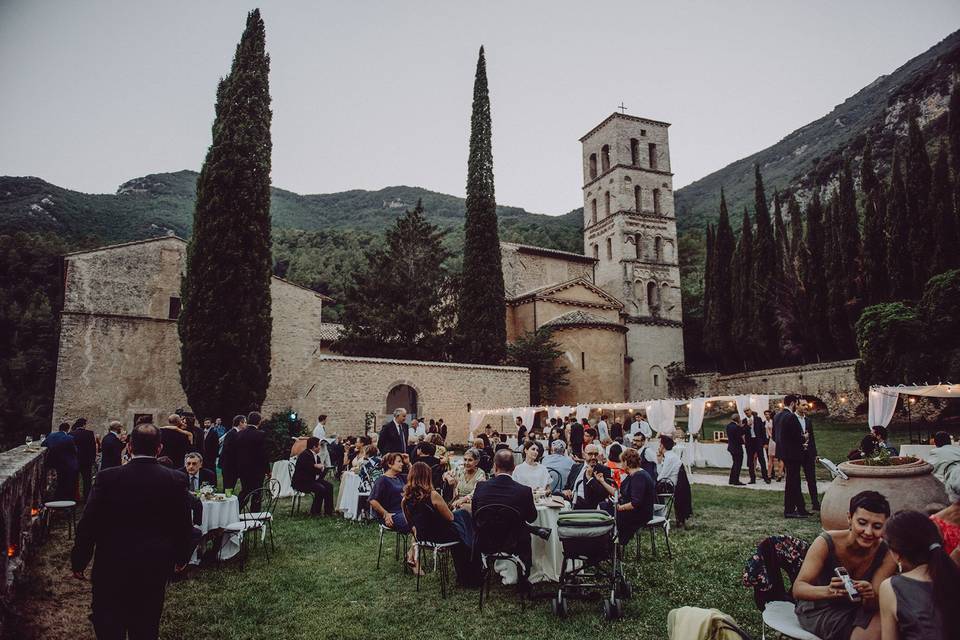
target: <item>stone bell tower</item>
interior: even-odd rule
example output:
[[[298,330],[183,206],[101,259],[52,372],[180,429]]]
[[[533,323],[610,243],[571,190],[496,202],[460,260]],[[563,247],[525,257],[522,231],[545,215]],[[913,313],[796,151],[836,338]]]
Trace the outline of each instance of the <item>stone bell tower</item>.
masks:
[[[676,228],[667,123],[615,112],[581,138],[584,176],[584,254],[598,259],[595,269],[595,283],[624,303],[624,320],[627,326],[624,371],[627,400],[642,400],[668,397],[666,369],[670,363],[683,360],[682,316]]]

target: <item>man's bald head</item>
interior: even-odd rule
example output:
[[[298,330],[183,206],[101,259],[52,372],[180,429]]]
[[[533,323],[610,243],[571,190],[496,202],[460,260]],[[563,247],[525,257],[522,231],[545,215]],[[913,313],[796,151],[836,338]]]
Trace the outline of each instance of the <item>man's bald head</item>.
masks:
[[[513,452],[508,449],[501,449],[494,454],[494,468],[496,473],[505,473],[512,474],[515,467],[515,461]]]

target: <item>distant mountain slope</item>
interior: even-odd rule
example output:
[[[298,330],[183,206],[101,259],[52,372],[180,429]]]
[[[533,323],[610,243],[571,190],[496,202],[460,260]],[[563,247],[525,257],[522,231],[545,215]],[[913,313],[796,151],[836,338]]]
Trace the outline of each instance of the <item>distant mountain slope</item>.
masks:
[[[905,131],[905,105],[913,99],[921,109],[921,123],[928,131],[932,128],[934,133],[944,127],[952,75],[960,64],[960,31],[957,31],[889,75],[882,76],[843,102],[823,117],[794,131],[772,146],[739,160],[680,189],[675,194],[679,233],[703,232],[707,223],[717,219],[720,188],[724,187],[733,220],[739,224],[741,210],[745,204],[753,215],[753,164],[760,164],[767,190],[798,191],[801,199],[813,188],[825,188],[839,169],[841,154],[846,151],[858,156],[868,133],[874,141],[874,158],[881,162],[880,171],[884,175],[895,135]],[[770,100],[775,108],[776,96]]]
[[[187,237],[191,229],[197,173],[187,170],[173,173],[153,174],[124,182],[114,195],[85,194],[50,184],[38,178],[0,177],[0,232],[19,231],[46,231],[70,238],[92,237],[107,242],[127,241],[171,232]],[[418,198],[422,198],[427,217],[432,223],[455,232],[463,226],[464,199],[415,187],[397,186],[374,191],[355,190],[331,194],[301,195],[278,188],[272,188],[271,210],[274,229],[300,229],[310,231],[362,231],[379,233],[406,209],[414,206]],[[579,216],[552,216],[530,213],[521,208],[497,206],[504,239],[576,251],[582,250]]]

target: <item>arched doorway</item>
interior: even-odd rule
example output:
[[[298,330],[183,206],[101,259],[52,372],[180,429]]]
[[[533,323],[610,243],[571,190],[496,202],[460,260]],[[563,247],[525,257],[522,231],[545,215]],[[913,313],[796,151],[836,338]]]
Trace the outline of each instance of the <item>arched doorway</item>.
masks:
[[[418,396],[416,390],[412,387],[406,384],[398,384],[391,388],[387,395],[386,404],[386,414],[391,415],[396,408],[405,408],[409,416],[418,416]]]

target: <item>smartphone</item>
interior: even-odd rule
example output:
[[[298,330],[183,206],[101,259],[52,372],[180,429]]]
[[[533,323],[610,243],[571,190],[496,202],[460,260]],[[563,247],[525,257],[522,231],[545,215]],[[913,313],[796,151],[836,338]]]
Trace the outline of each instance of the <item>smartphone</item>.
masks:
[[[849,575],[848,571],[844,567],[840,566],[835,568],[834,572],[836,576],[840,578],[843,582],[844,587],[851,602],[861,602],[861,596]]]

